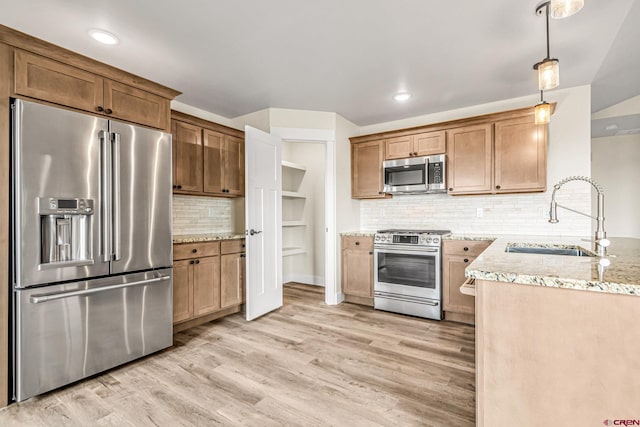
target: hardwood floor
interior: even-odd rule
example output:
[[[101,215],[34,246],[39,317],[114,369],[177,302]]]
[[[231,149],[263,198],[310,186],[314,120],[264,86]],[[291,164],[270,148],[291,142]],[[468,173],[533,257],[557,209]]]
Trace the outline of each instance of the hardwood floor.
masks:
[[[0,411],[0,425],[56,426],[60,425],[177,426],[232,425],[265,426],[299,425],[308,426],[335,425],[364,426],[473,426],[475,422],[474,327],[454,323],[423,320],[378,311],[354,304],[324,305],[323,288],[292,284],[284,287],[284,307],[253,322],[247,322],[238,314],[175,334],[175,347],[95,377],[7,408]]]

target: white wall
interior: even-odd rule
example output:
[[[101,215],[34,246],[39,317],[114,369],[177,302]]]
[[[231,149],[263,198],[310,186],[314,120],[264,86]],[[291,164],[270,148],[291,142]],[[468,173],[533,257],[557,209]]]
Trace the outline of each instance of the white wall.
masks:
[[[516,195],[484,196],[455,196],[442,195],[396,196],[389,200],[361,201],[360,218],[360,229],[373,231],[384,228],[446,228],[458,233],[565,235],[570,236],[588,236],[592,234],[591,220],[563,209],[559,211],[560,224],[548,224],[548,213],[551,194],[547,193]],[[545,97],[550,102],[558,103],[549,127],[547,188],[552,190],[554,184],[564,177],[575,175],[590,176],[590,86],[583,86],[548,92]],[[535,95],[401,120],[361,128],[361,133],[366,134],[398,129],[536,105],[538,99]],[[565,184],[558,194],[558,202],[588,214],[591,210],[591,186],[583,182]],[[482,217],[478,217],[477,208],[482,208]]]
[[[325,214],[325,153],[326,149],[325,144],[297,142],[283,142],[282,159],[305,166],[307,169],[299,185],[295,190],[305,195],[307,199],[283,199],[283,217],[288,204],[291,206],[295,217],[300,219],[307,225],[303,227],[284,227],[283,232],[283,242],[286,247],[286,239],[290,238],[295,242],[300,242],[306,253],[283,258],[283,282],[294,281],[304,283],[324,286]],[[285,188],[285,172],[283,169],[283,191]]]
[[[640,200],[638,188],[640,181],[640,134],[625,135],[597,138],[592,139],[592,178],[604,188],[605,196],[605,229],[609,237],[627,237],[640,238],[640,220],[638,216],[640,209]],[[592,119],[598,119],[636,114],[640,114],[640,95],[593,114]]]

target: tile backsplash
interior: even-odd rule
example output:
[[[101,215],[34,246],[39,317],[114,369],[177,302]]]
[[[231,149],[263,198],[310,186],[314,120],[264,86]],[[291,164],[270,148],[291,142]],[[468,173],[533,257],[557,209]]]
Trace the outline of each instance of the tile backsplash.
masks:
[[[234,199],[175,195],[173,197],[173,235],[180,235],[202,234],[213,233],[228,233],[234,231],[234,215],[233,211],[234,207]]]
[[[449,229],[455,233],[521,234],[531,235],[590,236],[593,231],[590,219],[563,209],[558,209],[559,224],[550,224],[548,214],[551,197],[551,190],[545,193],[529,194],[468,196],[449,196],[445,194],[415,195],[395,196],[391,199],[362,201],[360,207],[361,230],[366,231],[374,231],[387,228],[429,229]],[[568,185],[557,193],[558,203],[586,213],[591,213],[591,188],[572,187]]]

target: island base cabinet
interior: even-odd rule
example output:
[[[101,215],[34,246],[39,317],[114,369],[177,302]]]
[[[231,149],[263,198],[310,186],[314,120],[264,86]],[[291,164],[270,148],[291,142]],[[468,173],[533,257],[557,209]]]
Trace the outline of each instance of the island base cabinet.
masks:
[[[600,425],[607,419],[638,417],[640,393],[640,371],[637,367],[640,347],[640,299],[636,296],[489,281],[476,280],[476,354],[477,426],[482,427],[521,426],[579,426]]]

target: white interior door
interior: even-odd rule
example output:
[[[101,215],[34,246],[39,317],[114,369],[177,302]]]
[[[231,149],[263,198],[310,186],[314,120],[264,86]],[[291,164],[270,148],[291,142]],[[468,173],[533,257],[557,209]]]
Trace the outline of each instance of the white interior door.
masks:
[[[246,308],[246,320],[252,320],[282,306],[283,301],[282,288],[281,191],[281,142],[279,138],[246,125],[245,130],[245,214],[247,253]]]

